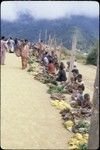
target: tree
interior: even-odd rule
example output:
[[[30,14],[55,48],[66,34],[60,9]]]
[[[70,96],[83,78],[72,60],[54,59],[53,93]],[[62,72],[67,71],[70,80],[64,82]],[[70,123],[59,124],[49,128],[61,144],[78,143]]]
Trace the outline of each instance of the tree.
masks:
[[[88,148],[88,149],[93,150],[91,149],[95,150],[99,148],[99,52],[98,54],[97,69],[95,82],[94,87],[93,103],[93,111],[91,119],[90,131],[89,135]]]
[[[94,46],[93,48],[92,46],[92,49],[90,53],[88,54],[87,58],[86,63],[89,64],[97,65],[97,56],[98,46],[98,42],[96,42]]]
[[[75,59],[75,54],[77,41],[76,38],[76,34],[74,33],[72,41],[72,47],[70,61],[70,65],[68,78],[68,82],[70,82],[72,74],[72,72],[71,72],[73,68]]]

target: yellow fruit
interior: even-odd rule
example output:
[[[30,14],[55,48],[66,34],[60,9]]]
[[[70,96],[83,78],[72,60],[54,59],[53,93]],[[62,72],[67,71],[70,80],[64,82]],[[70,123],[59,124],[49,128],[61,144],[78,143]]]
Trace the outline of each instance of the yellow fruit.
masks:
[[[80,140],[83,139],[83,138],[82,134],[78,133],[77,134],[76,132],[75,137]]]
[[[70,120],[66,121],[64,124],[66,127],[67,128],[71,127],[75,124]]]
[[[80,144],[86,144],[88,141],[85,139],[81,139],[79,143]]]
[[[78,146],[74,145],[73,146],[69,146],[68,148],[69,150],[73,150],[78,149]]]
[[[83,138],[88,139],[89,138],[89,134],[87,133],[85,134],[83,134]]]
[[[67,143],[70,145],[78,145],[79,144],[79,140],[75,139],[76,138],[71,138],[69,142]]]

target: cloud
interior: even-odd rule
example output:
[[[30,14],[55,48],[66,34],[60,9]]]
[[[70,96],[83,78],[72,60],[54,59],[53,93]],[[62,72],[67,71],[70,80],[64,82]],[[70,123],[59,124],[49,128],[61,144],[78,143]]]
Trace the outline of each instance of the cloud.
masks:
[[[20,13],[28,13],[36,19],[54,19],[64,17],[70,17],[72,15],[82,15],[90,17],[98,17],[99,15],[99,3],[95,1],[3,1],[1,4],[1,19],[5,20],[12,21],[16,20],[19,16]]]

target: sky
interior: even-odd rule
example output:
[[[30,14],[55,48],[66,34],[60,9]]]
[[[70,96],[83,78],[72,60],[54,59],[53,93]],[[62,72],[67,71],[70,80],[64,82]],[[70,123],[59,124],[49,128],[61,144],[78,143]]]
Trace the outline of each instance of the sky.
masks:
[[[9,21],[14,21],[18,18],[21,13],[28,13],[33,17],[36,19],[47,19],[51,20],[52,19],[56,19],[64,17],[69,17],[73,15],[81,15],[89,17],[98,17],[99,15],[99,3],[95,1],[3,1],[1,4],[1,19]]]

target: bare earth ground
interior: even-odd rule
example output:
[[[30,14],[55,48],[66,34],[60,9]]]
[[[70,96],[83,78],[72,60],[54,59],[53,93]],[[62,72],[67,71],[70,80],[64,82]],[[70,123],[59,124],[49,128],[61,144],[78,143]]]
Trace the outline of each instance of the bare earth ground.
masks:
[[[21,69],[21,65],[20,58],[18,58],[13,54],[7,54],[6,62],[6,66],[1,66],[1,147],[4,149],[68,149],[68,145],[67,143],[71,135],[72,134],[62,127],[62,121],[60,116],[57,110],[52,107],[50,103],[50,96],[46,93],[47,87],[39,82],[33,79],[33,77],[29,75],[26,71],[22,71]],[[86,66],[78,63],[78,67],[83,76],[86,87],[86,92],[93,94],[93,85],[95,77],[96,68],[92,66]]]
[[[51,106],[50,101],[50,96],[46,93],[47,87],[39,82],[33,79],[34,78],[27,73],[27,72],[20,69],[21,65],[20,58],[18,58],[13,54],[7,54],[6,63],[6,65],[1,67],[1,147],[4,149],[58,149],[67,149],[68,146],[67,143],[70,137],[70,133],[63,128],[61,119],[59,114],[57,110]]]

